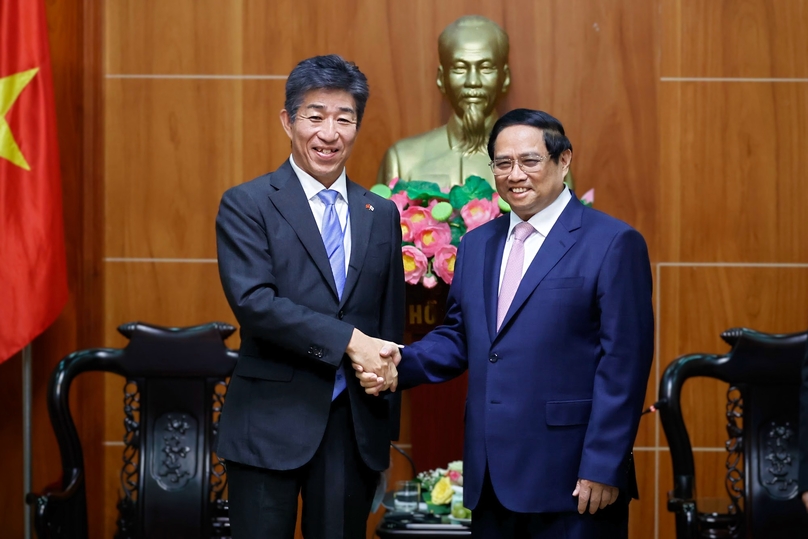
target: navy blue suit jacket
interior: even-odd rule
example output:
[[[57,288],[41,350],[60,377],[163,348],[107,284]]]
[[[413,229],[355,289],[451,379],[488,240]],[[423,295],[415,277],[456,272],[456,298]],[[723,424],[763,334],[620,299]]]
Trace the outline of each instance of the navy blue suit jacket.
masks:
[[[347,186],[352,241],[351,256],[341,301],[338,296],[327,253],[304,191],[288,160],[276,171],[230,189],[222,197],[216,224],[219,271],[225,295],[240,325],[241,343],[238,362],[231,380],[221,418],[217,455],[239,463],[276,470],[296,469],[310,460],[320,444],[328,421],[336,368],[351,361],[343,355],[355,327],[373,337],[400,342],[404,324],[404,287],[399,214],[393,202],[381,198],[349,180]],[[390,394],[381,399],[366,395],[348,365],[346,379],[357,443],[364,462],[373,470],[385,470],[389,464],[389,441],[397,437],[399,394]]]
[[[402,387],[446,381],[469,369],[465,424],[464,463],[464,496],[469,509],[478,505],[486,464],[498,498],[505,507],[516,512],[555,512],[576,510],[577,500],[571,496],[579,477],[626,489],[634,474],[628,459],[636,435],[653,355],[652,279],[646,244],[641,235],[626,224],[583,205],[573,196],[527,270],[500,330],[495,330],[499,275],[510,217],[503,216],[466,234],[459,248],[444,324],[427,335],[423,340],[403,349],[403,358],[398,368]]]

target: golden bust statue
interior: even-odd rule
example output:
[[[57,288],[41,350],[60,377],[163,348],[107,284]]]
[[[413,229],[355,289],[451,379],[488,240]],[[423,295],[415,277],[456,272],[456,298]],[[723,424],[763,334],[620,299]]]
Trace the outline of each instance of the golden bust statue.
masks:
[[[493,185],[493,176],[488,164],[490,160],[486,148],[488,135],[497,118],[496,105],[509,88],[510,72],[508,65],[509,43],[508,36],[500,26],[485,17],[473,15],[459,18],[444,29],[438,40],[440,64],[437,71],[437,87],[448,98],[453,112],[447,124],[428,132],[398,141],[387,150],[378,174],[378,182],[387,184],[392,178],[431,181],[443,187],[460,184],[471,175],[483,177]]]

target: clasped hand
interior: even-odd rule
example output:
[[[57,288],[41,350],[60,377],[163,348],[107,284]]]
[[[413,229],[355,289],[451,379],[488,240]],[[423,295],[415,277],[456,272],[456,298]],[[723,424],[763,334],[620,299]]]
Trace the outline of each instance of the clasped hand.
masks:
[[[367,336],[355,328],[353,334],[346,351],[356,372],[361,384],[365,389],[366,393],[376,395],[385,390],[395,391],[398,383],[398,375],[396,367],[400,361],[401,357],[398,346],[394,343]]]

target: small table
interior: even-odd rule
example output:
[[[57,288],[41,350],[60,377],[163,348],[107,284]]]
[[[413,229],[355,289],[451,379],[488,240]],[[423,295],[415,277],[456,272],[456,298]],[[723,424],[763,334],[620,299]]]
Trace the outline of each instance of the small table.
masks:
[[[471,532],[470,528],[463,526],[448,524],[422,525],[412,524],[405,528],[392,529],[384,528],[384,521],[381,521],[376,530],[377,537],[384,539],[399,539],[410,538],[433,539],[440,539],[450,537],[471,537]],[[415,528],[413,526],[424,526]]]
[[[392,539],[417,538],[426,539],[431,538],[438,539],[450,537],[471,537],[471,529],[466,525],[430,522],[428,518],[418,514],[412,514],[412,518],[408,518],[400,513],[387,513],[379,523],[376,529],[376,536],[382,539]]]

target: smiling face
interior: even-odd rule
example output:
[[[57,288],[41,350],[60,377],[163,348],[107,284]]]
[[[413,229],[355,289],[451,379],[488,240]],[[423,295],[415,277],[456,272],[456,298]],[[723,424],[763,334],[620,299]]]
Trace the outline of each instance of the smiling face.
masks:
[[[564,188],[563,179],[569,169],[572,155],[571,150],[566,150],[560,155],[557,163],[550,159],[542,160],[542,166],[536,172],[524,173],[516,162],[508,175],[494,175],[498,194],[510,205],[513,212],[522,219],[526,221],[552,203],[561,193]],[[531,157],[548,155],[542,130],[527,125],[513,125],[502,130],[496,138],[494,149],[494,159],[526,159]]]
[[[287,109],[282,110],[280,116],[283,127],[292,142],[292,154],[296,164],[326,187],[330,187],[340,175],[351,152],[357,135],[355,101],[350,93],[340,90],[316,89],[306,93],[293,123]]]

